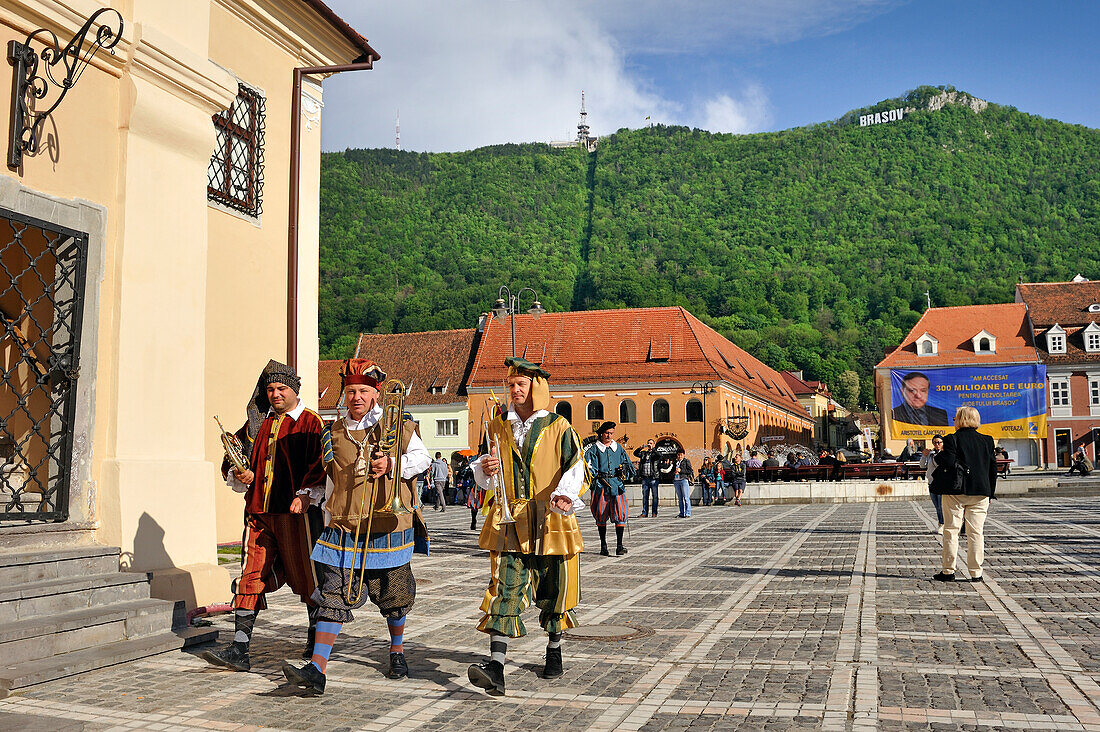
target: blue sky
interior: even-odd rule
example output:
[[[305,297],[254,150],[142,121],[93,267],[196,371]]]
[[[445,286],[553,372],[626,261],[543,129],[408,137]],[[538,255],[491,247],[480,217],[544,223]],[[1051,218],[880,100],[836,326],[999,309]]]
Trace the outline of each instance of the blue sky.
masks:
[[[1100,129],[1100,2],[884,0],[408,0],[398,4],[367,0],[329,0],[330,6],[368,38],[383,57],[374,70],[336,76],[326,81],[322,145],[327,150],[394,146],[394,120],[400,110],[403,149],[436,151],[468,149],[494,143],[567,139],[575,133],[580,91],[586,90],[590,124],[597,135],[647,124],[646,119],[736,134],[776,130],[828,120],[923,84],[950,84],[975,96],[1046,117]]]

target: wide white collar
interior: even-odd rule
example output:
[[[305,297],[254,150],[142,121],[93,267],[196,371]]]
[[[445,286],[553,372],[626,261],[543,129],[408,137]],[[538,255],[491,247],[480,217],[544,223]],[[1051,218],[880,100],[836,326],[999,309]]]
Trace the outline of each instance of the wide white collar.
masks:
[[[373,408],[366,413],[361,420],[357,421],[351,418],[350,415],[345,415],[344,419],[346,427],[350,430],[366,430],[371,428],[380,420],[382,413],[382,409],[380,405],[376,404]]]
[[[548,410],[540,410],[535,411],[527,420],[522,420],[514,410],[509,410],[507,417],[509,421],[517,424],[528,425],[534,421],[535,419],[549,414]]]
[[[610,444],[605,445],[602,441],[598,440],[594,443],[600,451],[604,452],[610,449],[613,453],[619,446],[616,440],[612,440]]]
[[[295,408],[285,413],[284,416],[289,417],[296,422],[300,417],[306,408],[303,401],[300,398]],[[271,416],[276,414],[274,409],[269,409],[268,415]]]

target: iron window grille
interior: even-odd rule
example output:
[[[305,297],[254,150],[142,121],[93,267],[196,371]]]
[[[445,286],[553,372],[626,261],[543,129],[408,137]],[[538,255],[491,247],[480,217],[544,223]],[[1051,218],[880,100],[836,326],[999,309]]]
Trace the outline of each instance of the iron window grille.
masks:
[[[212,116],[216,134],[216,147],[208,168],[208,198],[230,208],[257,218],[262,211],[265,115],[265,100],[259,93],[243,84],[239,84],[238,94],[230,108]]]
[[[0,209],[0,382],[0,520],[65,521],[68,517],[76,411],[76,397],[88,243],[88,235]]]

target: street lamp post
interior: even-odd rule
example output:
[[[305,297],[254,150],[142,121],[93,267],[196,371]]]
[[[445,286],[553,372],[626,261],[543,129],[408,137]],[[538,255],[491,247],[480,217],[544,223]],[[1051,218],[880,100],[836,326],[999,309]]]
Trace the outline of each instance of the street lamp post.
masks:
[[[709,381],[703,382],[696,381],[692,384],[689,393],[694,394],[701,394],[703,397],[702,402],[703,434],[704,444],[703,442],[704,453],[708,449],[707,442],[708,435],[707,424],[705,414],[706,396],[715,392],[714,383]]]
[[[526,312],[536,319],[547,312],[540,302],[537,294],[531,287],[525,287],[514,294],[507,285],[499,287],[498,297],[492,309],[493,317],[499,321],[503,321],[511,315],[511,353],[514,358],[516,354],[515,347],[516,342],[515,335],[515,318],[519,297],[529,291],[533,299],[532,305]]]

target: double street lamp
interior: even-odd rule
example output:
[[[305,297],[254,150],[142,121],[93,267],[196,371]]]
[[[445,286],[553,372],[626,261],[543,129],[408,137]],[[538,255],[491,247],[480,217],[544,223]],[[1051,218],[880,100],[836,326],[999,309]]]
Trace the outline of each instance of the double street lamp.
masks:
[[[537,294],[531,287],[525,287],[513,294],[508,286],[500,286],[498,293],[498,298],[492,308],[493,317],[497,320],[502,322],[511,315],[511,347],[512,357],[516,356],[515,319],[519,299],[526,291],[531,294],[533,301],[531,307],[526,310],[527,314],[532,315],[535,320],[547,312],[540,302]]]
[[[707,442],[709,437],[705,415],[706,395],[713,394],[716,390],[713,382],[709,381],[702,382],[696,381],[691,386],[689,393],[702,395],[703,399],[701,400],[702,406],[703,436],[704,441],[703,448],[705,452],[708,448]]]

